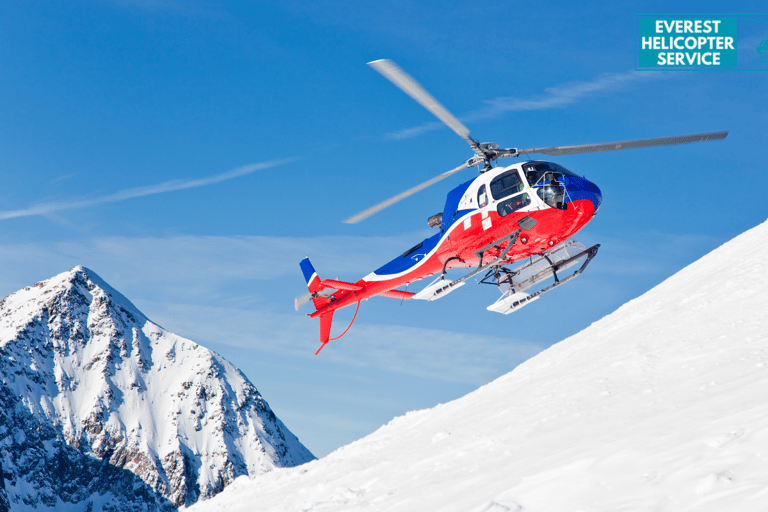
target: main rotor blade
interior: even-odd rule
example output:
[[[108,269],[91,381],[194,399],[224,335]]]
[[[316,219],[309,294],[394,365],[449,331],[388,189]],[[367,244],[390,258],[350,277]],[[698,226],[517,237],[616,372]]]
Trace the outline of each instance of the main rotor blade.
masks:
[[[395,203],[416,193],[456,173],[469,167],[469,163],[465,163],[458,167],[437,176],[423,183],[405,191],[391,198],[365,210],[343,221],[344,223],[353,224],[357,223],[366,218],[390,206]]]
[[[689,135],[666,137],[618,142],[592,144],[569,146],[538,148],[519,150],[518,155],[537,153],[555,156],[629,149],[654,146],[672,145],[723,139],[728,135],[728,131]]]
[[[391,60],[387,59],[375,60],[367,64],[373,68],[429,111],[466,141],[475,149],[478,143],[469,137],[469,130],[414,79],[395,63]]]

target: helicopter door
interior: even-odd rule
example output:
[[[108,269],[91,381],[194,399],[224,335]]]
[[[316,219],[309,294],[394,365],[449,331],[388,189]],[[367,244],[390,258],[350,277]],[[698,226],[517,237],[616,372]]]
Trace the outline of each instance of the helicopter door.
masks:
[[[482,184],[478,190],[477,202],[478,206],[482,213],[480,222],[483,230],[488,230],[491,226],[491,220],[488,215],[489,206],[490,200],[486,185]]]

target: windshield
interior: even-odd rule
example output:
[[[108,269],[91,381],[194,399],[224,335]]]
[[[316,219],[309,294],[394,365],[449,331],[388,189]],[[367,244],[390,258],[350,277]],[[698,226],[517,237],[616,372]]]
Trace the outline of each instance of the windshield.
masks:
[[[532,162],[523,165],[523,172],[530,185],[535,189],[538,196],[549,206],[561,210],[567,209],[564,185],[567,180],[561,179],[565,176],[570,177],[576,177],[576,174],[557,164],[549,162]]]
[[[578,175],[559,165],[551,162],[531,162],[523,165],[523,173],[531,186],[542,185],[552,180],[557,178],[557,175],[573,177],[578,177]]]

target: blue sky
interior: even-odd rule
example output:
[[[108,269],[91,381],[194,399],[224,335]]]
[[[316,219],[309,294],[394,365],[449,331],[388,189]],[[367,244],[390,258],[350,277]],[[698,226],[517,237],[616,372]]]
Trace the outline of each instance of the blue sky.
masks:
[[[0,297],[81,264],[93,269],[163,327],[221,352],[245,372],[292,431],[318,456],[377,429],[398,414],[452,400],[486,383],[559,340],[574,334],[726,241],[768,218],[764,187],[768,141],[768,71],[634,72],[634,14],[670,12],[665,2],[614,2],[584,6],[571,2],[380,2],[249,2],[84,0],[7,3],[0,21]],[[318,322],[293,311],[293,298],[306,290],[297,262],[308,254],[322,277],[354,281],[432,233],[425,219],[442,210],[447,191],[476,175],[469,169],[355,226],[340,223],[346,217],[462,163],[473,154],[462,140],[365,64],[381,57],[394,59],[469,127],[474,138],[520,148],[589,143],[725,130],[731,134],[722,142],[552,158],[600,185],[605,199],[598,215],[576,239],[603,245],[585,275],[508,317],[485,311],[498,295],[492,287],[471,285],[434,303],[373,299],[363,304],[352,330],[316,357]],[[768,17],[745,16],[738,23],[739,62],[757,61],[756,46],[768,37]],[[674,11],[759,13],[763,3],[682,2]],[[339,312],[333,334],[344,330],[354,311]]]

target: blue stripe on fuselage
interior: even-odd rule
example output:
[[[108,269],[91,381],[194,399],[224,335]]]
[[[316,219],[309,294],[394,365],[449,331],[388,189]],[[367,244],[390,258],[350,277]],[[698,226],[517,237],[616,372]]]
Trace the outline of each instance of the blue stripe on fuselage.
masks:
[[[458,211],[458,207],[461,200],[466,191],[476,178],[473,178],[450,191],[447,195],[442,217],[442,230],[447,231],[456,219],[460,218],[467,210]]]
[[[389,275],[398,274],[407,270],[414,266],[420,261],[426,257],[439,243],[443,233],[441,232],[423,241],[421,247],[406,256],[401,255],[374,271],[376,275]]]
[[[406,271],[415,266],[421,261],[440,243],[441,239],[457,219],[474,210],[473,208],[469,209],[458,210],[459,204],[466,191],[475,180],[474,178],[449,191],[443,211],[441,232],[423,241],[421,247],[406,256],[401,255],[374,271],[374,274],[381,276],[386,275],[394,275]]]

